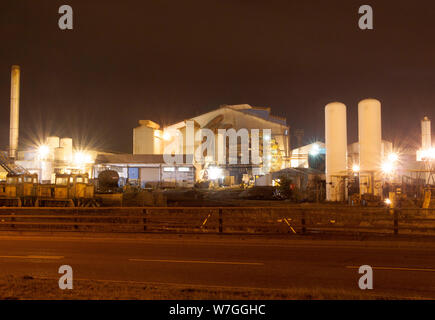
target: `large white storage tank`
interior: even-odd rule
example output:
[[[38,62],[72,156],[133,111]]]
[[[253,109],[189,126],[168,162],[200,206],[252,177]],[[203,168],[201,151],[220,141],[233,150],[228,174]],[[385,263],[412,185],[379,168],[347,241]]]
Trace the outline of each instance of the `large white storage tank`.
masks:
[[[64,149],[64,160],[70,162],[72,161],[73,153],[73,142],[72,138],[64,138],[60,139],[60,147]]]
[[[64,148],[60,147],[58,148],[56,148],[54,152],[54,160],[57,161],[65,161],[65,159]]]
[[[54,149],[59,147],[59,144],[60,138],[56,136],[51,136],[47,138],[47,144],[49,147]]]
[[[380,171],[382,159],[382,140],[381,117],[381,103],[375,99],[366,99],[359,102],[358,107],[358,120],[360,169],[360,194],[370,193],[379,196],[382,194],[382,189],[380,181]]]
[[[346,106],[342,103],[334,102],[329,104],[325,108],[325,129],[326,151],[326,195],[327,201],[346,201],[346,190],[347,162],[347,125]]]
[[[56,136],[51,136],[47,138],[47,146],[49,147],[50,151],[50,153],[48,157],[49,160],[54,160],[55,158],[55,149],[59,147],[60,138]]]

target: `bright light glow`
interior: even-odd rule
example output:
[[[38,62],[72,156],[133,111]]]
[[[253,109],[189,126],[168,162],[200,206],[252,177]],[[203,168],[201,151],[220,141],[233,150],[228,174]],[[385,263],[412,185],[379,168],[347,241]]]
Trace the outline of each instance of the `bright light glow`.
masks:
[[[432,149],[422,150],[421,151],[421,159],[424,160],[435,160],[435,148],[430,148]]]
[[[154,136],[160,138],[161,136],[161,131],[159,130],[154,130]]]
[[[210,180],[215,180],[221,178],[223,174],[222,169],[217,167],[210,167],[208,170],[208,176]]]
[[[271,139],[270,135],[264,135],[263,138],[264,140],[269,141]]]
[[[42,145],[40,146],[39,146],[37,151],[40,159],[46,159],[48,156],[50,152],[50,148],[46,145]]]
[[[163,133],[163,138],[165,141],[169,141],[171,138],[171,134],[170,136],[169,131],[168,133],[167,131]]]
[[[279,186],[279,185],[281,181],[280,179],[275,179],[273,180],[272,181],[272,186]]]
[[[319,145],[316,144],[315,143],[310,151],[310,155],[315,156],[316,156],[320,153],[320,149]]]
[[[74,163],[78,165],[82,165],[86,164],[93,163],[92,156],[89,154],[85,152],[80,151],[74,153]]]
[[[398,161],[399,159],[399,155],[396,153],[390,153],[388,156],[388,160],[393,163]]]
[[[290,162],[291,167],[294,168],[299,167],[299,160],[295,159],[291,159]]]
[[[384,204],[391,205],[392,201],[391,200],[387,198],[387,200],[386,198],[384,202],[386,203]]]
[[[391,162],[384,162],[381,167],[382,172],[386,174],[391,174],[395,169],[395,167],[393,163]]]
[[[352,171],[355,173],[359,172],[360,170],[360,166],[358,164],[354,164],[352,167]]]
[[[384,174],[391,174],[395,171],[397,167],[397,163],[399,160],[399,155],[396,153],[390,153],[389,155],[388,153],[387,160],[381,165],[381,169]]]

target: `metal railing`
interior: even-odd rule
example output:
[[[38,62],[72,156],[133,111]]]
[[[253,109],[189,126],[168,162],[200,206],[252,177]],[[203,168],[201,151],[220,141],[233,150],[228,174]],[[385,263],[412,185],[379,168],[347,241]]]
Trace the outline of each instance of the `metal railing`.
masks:
[[[308,234],[333,232],[350,233],[415,234],[435,235],[435,209],[396,209],[341,207],[313,207],[305,208],[295,207],[141,207],[93,208],[24,208],[0,208],[0,230],[23,230],[113,232],[151,232],[194,233],[223,233],[280,234],[284,233],[297,234]]]

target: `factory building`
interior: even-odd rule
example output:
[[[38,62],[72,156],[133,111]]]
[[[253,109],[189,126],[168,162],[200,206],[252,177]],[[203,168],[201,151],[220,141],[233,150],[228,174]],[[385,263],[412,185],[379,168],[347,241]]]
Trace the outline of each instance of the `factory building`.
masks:
[[[0,165],[2,169],[0,172],[0,179],[5,180],[8,173],[17,174],[26,172],[38,175],[39,182],[44,183],[54,183],[56,173],[88,173],[90,178],[94,178],[92,174],[92,167],[97,154],[102,152],[94,150],[86,150],[73,145],[73,139],[66,137],[61,138],[56,136],[50,136],[38,145],[36,145],[25,150],[19,149],[19,112],[20,90],[20,66],[14,65],[11,69],[11,86],[10,109],[10,142],[8,156],[2,152],[0,155]]]
[[[199,180],[214,180],[228,184],[239,183],[263,174],[265,166],[273,171],[281,170],[289,165],[289,128],[286,123],[286,119],[272,115],[269,108],[261,108],[244,105],[224,106],[193,118],[162,128],[155,122],[148,120],[139,120],[139,127],[133,129],[133,153],[128,155],[122,155],[81,148],[73,143],[72,138],[51,136],[41,143],[26,150],[19,149],[19,107],[20,85],[20,66],[13,66],[11,71],[10,132],[10,143],[8,156],[2,154],[1,163],[5,171],[0,173],[2,179],[6,179],[6,171],[37,173],[40,183],[54,183],[56,174],[88,173],[90,179],[96,179],[102,169],[113,169],[119,172],[120,177],[127,182],[143,187],[152,184],[161,186],[167,184],[190,187]],[[250,146],[246,149],[250,152],[247,163],[237,161],[244,157],[241,146],[246,144],[239,132],[244,130],[249,133],[249,144],[255,130],[260,131],[258,140],[270,142],[270,152],[257,163],[251,161],[254,154]],[[206,128],[216,137],[216,157],[211,159],[208,154],[203,154],[205,161],[198,162],[194,156],[195,150],[203,142],[188,139],[190,125],[195,133]],[[235,133],[236,143],[227,143],[232,137],[226,134],[222,136],[220,130],[231,130]],[[168,160],[166,151],[174,146],[169,156],[177,155],[177,161]],[[257,152],[263,157],[263,147],[266,143],[262,143]],[[237,146],[235,156],[233,150]],[[237,162],[231,162],[236,157]],[[225,161],[220,161],[222,157]]]
[[[136,154],[100,154],[95,158],[94,171],[94,176],[98,176],[100,172],[107,170],[113,170],[117,172],[120,178],[119,185],[122,186],[126,184],[138,186],[142,188],[173,187],[194,187],[196,169],[193,164],[169,164],[164,161],[163,155],[155,154],[138,155]]]
[[[87,173],[91,179],[94,178],[93,173],[93,165],[98,154],[111,154],[105,152],[94,150],[83,150],[73,147],[73,139],[69,138],[62,138],[55,136],[49,136],[46,141],[38,146],[25,150],[18,151],[15,163],[29,172],[38,174],[39,182],[46,183],[53,183],[55,178],[56,173],[64,174],[77,173]]]
[[[247,177],[255,177],[263,174],[264,163],[257,164],[236,162],[238,164],[218,163],[217,159],[223,154],[227,157],[229,153],[225,137],[220,137],[219,129],[228,130],[233,129],[237,132],[241,130],[246,130],[251,134],[255,130],[270,130],[270,136],[263,137],[260,132],[261,139],[270,139],[270,168],[273,172],[290,166],[290,154],[289,127],[286,123],[286,119],[272,115],[270,108],[253,107],[246,104],[240,105],[226,105],[201,115],[162,128],[157,124],[149,120],[139,120],[139,127],[133,128],[133,155],[158,154],[183,154],[190,158],[190,163],[199,166],[196,175],[196,180],[204,180],[204,172],[211,168],[215,171],[220,170],[219,178],[232,177],[232,181],[237,184],[242,182]],[[199,163],[194,156],[195,151],[201,146],[202,142],[189,137],[189,128],[195,136],[202,129],[209,129],[215,134],[215,148],[214,159],[207,154],[203,163]],[[237,144],[237,157],[240,161],[242,147],[238,139]]]
[[[291,168],[309,168],[311,167],[309,162],[310,158],[315,158],[320,157],[324,158],[326,151],[325,143],[320,141],[316,141],[307,145],[296,148],[291,151],[290,164]]]
[[[326,200],[331,201],[346,201],[350,189],[354,188],[362,196],[385,197],[384,185],[406,183],[420,186],[435,184],[434,164],[435,150],[432,145],[430,120],[426,116],[421,123],[421,149],[397,152],[391,142],[382,140],[381,103],[375,99],[365,99],[358,103],[358,142],[347,145],[347,106],[337,101],[325,106],[325,143],[318,141],[290,151],[289,130],[286,119],[272,115],[270,108],[253,107],[247,104],[227,105],[195,117],[164,127],[150,120],[139,120],[139,126],[133,129],[133,154],[117,154],[79,148],[71,138],[51,136],[39,145],[24,151],[19,148],[19,120],[20,66],[12,66],[11,75],[10,128],[10,143],[8,153],[0,152],[0,179],[4,180],[7,174],[36,173],[41,183],[53,183],[57,173],[88,173],[90,179],[96,179],[99,173],[108,169],[116,171],[121,178],[121,185],[128,183],[143,187],[191,187],[197,182],[208,181],[222,185],[228,185],[254,182],[258,185],[270,185],[283,174],[291,177],[310,176],[317,178],[325,173],[326,187]],[[213,143],[203,149],[210,137]]]

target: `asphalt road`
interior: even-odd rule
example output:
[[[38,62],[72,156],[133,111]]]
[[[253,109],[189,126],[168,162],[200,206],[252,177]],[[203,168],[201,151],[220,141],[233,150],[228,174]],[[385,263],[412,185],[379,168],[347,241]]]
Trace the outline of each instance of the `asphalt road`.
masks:
[[[0,275],[30,275],[35,277],[58,278],[58,267],[65,264],[72,266],[74,273],[74,279],[90,279],[191,285],[211,287],[264,288],[323,288],[353,290],[358,291],[358,266],[369,265],[374,269],[374,293],[382,294],[388,293],[405,297],[419,297],[435,298],[435,243],[412,242],[307,240],[284,238],[190,235],[155,235],[133,236],[111,235],[22,235],[10,233],[0,235]]]

